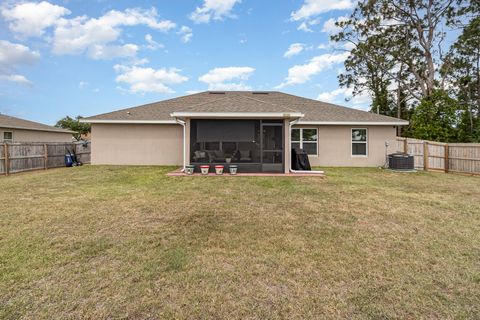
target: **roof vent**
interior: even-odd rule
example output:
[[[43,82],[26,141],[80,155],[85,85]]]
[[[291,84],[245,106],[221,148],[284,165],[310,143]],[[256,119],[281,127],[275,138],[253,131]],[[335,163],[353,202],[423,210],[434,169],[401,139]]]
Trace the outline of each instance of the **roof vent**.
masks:
[[[267,91],[253,91],[252,94],[269,94],[269,92]]]
[[[225,94],[225,91],[209,91],[209,94]]]
[[[131,112],[129,111],[125,112],[129,115],[131,115]]]

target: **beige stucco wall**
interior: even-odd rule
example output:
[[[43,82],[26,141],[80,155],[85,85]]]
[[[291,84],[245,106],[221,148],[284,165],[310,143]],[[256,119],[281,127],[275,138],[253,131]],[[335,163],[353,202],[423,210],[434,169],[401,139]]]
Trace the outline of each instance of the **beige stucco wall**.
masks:
[[[140,165],[181,165],[183,162],[182,151],[183,153],[183,129],[181,125],[169,124],[92,124],[92,129],[91,136],[92,140],[91,160],[92,164]]]
[[[13,132],[13,141],[16,142],[72,142],[72,134],[67,133],[42,131],[32,130],[16,129],[0,128],[0,141],[3,141],[4,134],[3,136],[4,131],[9,131]]]
[[[396,130],[394,126],[305,126],[297,125],[293,128],[318,128],[318,155],[309,155],[309,159],[312,166],[353,166],[358,167],[381,166],[385,163],[385,142],[389,141],[388,153],[395,152]],[[366,128],[368,137],[367,156],[351,156],[351,128]]]

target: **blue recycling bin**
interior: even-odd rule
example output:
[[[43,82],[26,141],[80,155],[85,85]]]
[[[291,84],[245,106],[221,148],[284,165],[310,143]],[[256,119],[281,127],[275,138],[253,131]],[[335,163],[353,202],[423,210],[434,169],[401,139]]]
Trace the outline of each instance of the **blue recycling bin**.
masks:
[[[73,165],[73,160],[71,155],[70,154],[66,154],[65,157],[65,166],[68,167],[72,167]]]

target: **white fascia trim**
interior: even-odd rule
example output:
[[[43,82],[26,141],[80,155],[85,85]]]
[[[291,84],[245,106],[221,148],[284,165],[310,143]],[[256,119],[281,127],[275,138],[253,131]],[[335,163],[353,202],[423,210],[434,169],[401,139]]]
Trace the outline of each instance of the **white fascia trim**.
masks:
[[[374,125],[381,126],[389,125],[398,126],[408,125],[409,123],[408,121],[386,122],[369,122],[347,121],[304,121],[300,120],[296,125],[357,125],[361,126],[363,125],[376,126]]]
[[[171,114],[172,117],[187,118],[300,118],[305,116],[301,113],[292,113],[284,112],[286,113],[272,112],[175,112]]]
[[[81,124],[82,123],[94,123],[115,124],[179,124],[174,120],[97,120],[91,119],[93,120],[84,119],[80,119]]]

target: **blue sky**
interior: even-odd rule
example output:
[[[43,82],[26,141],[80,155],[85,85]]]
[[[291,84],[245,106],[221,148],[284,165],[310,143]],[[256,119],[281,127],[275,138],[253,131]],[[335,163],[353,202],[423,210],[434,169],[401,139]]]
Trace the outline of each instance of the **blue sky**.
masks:
[[[125,1],[90,1],[71,0],[46,2],[4,1],[0,7],[0,112],[50,124],[66,115],[92,115],[205,90],[278,90],[307,97],[334,102],[365,110],[369,103],[369,97],[358,97],[348,102],[344,100],[349,94],[348,90],[338,88],[337,74],[343,66],[345,52],[329,44],[329,32],[333,31],[334,20],[349,14],[354,6],[352,0],[271,0]]]

